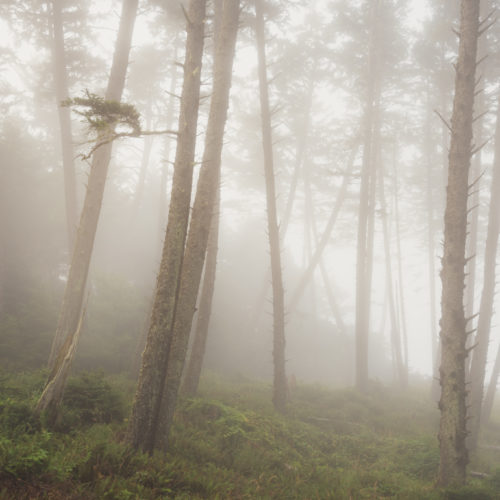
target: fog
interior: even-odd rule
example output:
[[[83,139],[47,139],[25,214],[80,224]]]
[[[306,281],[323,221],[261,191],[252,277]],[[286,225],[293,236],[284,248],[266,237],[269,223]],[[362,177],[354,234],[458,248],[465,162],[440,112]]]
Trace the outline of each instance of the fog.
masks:
[[[369,18],[361,2],[291,2],[284,8],[270,1],[266,15],[268,72],[270,84],[278,220],[283,225],[293,182],[297,184],[286,234],[280,238],[286,313],[286,370],[300,380],[334,386],[351,386],[354,382],[357,225],[363,149],[360,137],[365,110],[368,70]],[[378,195],[375,210],[369,339],[369,377],[395,384],[386,260],[383,236],[383,219],[387,222],[394,299],[398,326],[411,377],[432,377],[431,325],[438,329],[440,290],[439,278],[447,159],[448,130],[434,110],[447,120],[451,112],[454,79],[452,64],[458,46],[450,27],[457,15],[456,2],[445,2],[438,7],[422,1],[386,4],[377,78],[379,89],[379,173],[386,189],[384,207]],[[44,366],[55,327],[70,264],[65,223],[64,189],[47,8],[42,2],[7,2],[2,6],[1,143],[1,242],[2,364]],[[208,370],[254,378],[272,378],[272,298],[256,55],[250,7],[242,6],[222,164],[219,250],[215,291],[204,367]],[[76,368],[104,368],[122,372],[134,364],[153,299],[165,231],[176,138],[162,134],[115,141],[89,274],[86,320],[75,360]],[[185,35],[183,13],[175,2],[165,10],[159,3],[145,2],[137,17],[123,101],[136,106],[145,130],[175,129],[179,108],[182,74],[180,66]],[[69,96],[78,97],[85,89],[102,95],[109,69],[119,17],[120,2],[72,2],[65,13]],[[476,310],[482,287],[483,258],[494,144],[490,140],[480,154],[482,175],[478,213],[475,289]],[[340,192],[345,175],[349,177],[344,200],[314,275],[293,307],[288,305],[317,247]],[[82,207],[89,165],[79,157],[92,149],[88,129],[77,114],[72,115],[78,209]],[[210,101],[212,42],[206,39],[196,157],[200,163]],[[491,57],[482,65],[484,110],[495,106],[497,90],[496,53],[489,47],[497,38],[496,26],[482,47]],[[493,135],[493,112],[481,118],[482,138]],[[499,332],[493,327],[489,358],[495,354]],[[433,246],[433,284],[429,274],[429,237]],[[342,324],[332,310],[333,298]],[[437,311],[431,316],[431,297]],[[173,113],[167,124],[169,105]],[[25,347],[33,352],[20,354]]]

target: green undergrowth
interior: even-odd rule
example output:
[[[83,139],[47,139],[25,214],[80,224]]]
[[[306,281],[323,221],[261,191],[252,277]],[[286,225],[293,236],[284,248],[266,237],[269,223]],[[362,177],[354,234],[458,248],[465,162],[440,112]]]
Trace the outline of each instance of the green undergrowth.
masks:
[[[500,455],[493,445],[499,434],[488,435],[490,447],[473,458],[471,467],[488,475],[483,479],[471,479],[465,489],[441,491],[434,487],[438,464],[437,433],[438,413],[428,399],[428,390],[415,388],[402,395],[374,384],[367,396],[351,390],[330,390],[313,386],[300,386],[293,392],[287,415],[275,414],[270,403],[271,392],[268,384],[241,380],[232,383],[213,376],[203,379],[199,398],[180,400],[167,455],[156,453],[152,456],[132,452],[123,442],[135,384],[129,379],[88,373],[73,377],[68,385],[61,417],[55,429],[49,432],[32,413],[33,405],[43,386],[44,374],[0,375],[0,500],[27,499],[225,499],[500,499]]]

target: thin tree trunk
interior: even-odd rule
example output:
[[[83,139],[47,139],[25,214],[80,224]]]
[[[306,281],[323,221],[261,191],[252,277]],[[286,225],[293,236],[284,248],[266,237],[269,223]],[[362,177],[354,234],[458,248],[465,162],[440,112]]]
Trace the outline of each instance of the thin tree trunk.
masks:
[[[485,396],[483,408],[482,413],[482,421],[486,424],[490,421],[493,405],[499,377],[500,373],[500,344],[499,344],[497,353],[488,388]]]
[[[74,250],[56,331],[49,359],[49,370],[53,369],[60,349],[68,337],[73,335],[76,331],[81,312],[87,278],[102,202],[108,167],[111,155],[112,146],[110,142],[97,149],[92,157],[92,162],[88,179],[87,189],[79,226],[76,236]],[[105,95],[106,100],[120,101],[124,87],[133,30],[139,0],[124,0],[114,56],[107,89]]]
[[[434,184],[432,172],[434,161],[431,149],[432,145],[430,133],[431,129],[430,112],[427,116],[424,133],[426,165],[426,181],[427,221],[428,257],[429,295],[430,307],[430,336],[432,359],[432,366],[433,380],[437,380],[438,339],[437,328],[436,295],[435,242],[434,202],[433,187]]]
[[[444,221],[444,241],[441,276],[442,280],[442,310],[440,339],[442,347],[440,373],[441,395],[439,406],[441,414],[439,432],[440,460],[438,482],[441,486],[458,486],[464,484],[468,455],[465,443],[466,435],[466,391],[465,380],[466,342],[466,323],[463,304],[465,279],[464,273],[467,220],[468,181],[471,153],[473,110],[475,87],[475,76],[480,4],[479,0],[463,0],[461,4],[461,19],[458,61],[456,68],[455,93],[451,125],[447,197]]]
[[[364,136],[363,155],[361,173],[360,198],[358,217],[357,250],[356,279],[356,298],[355,331],[356,346],[355,351],[355,384],[359,391],[366,391],[368,387],[368,353],[371,285],[371,264],[372,254],[370,250],[370,213],[374,207],[370,205],[371,192],[373,192],[375,171],[372,158],[372,149],[374,118],[374,108],[378,92],[376,81],[378,77],[377,24],[379,0],[374,0],[371,4],[371,37],[369,51],[368,85],[364,121]]]
[[[78,219],[74,157],[74,153],[72,139],[72,128],[70,112],[69,108],[61,105],[61,103],[69,98],[68,85],[62,16],[62,0],[52,0],[52,7],[53,41],[53,58],[54,74],[55,94],[59,120],[64,182],[66,220],[68,244],[68,251],[71,256],[77,227]]]
[[[400,313],[399,322],[399,327],[403,345],[403,366],[404,370],[403,387],[407,387],[409,376],[409,354],[407,329],[405,299],[404,290],[402,257],[399,204],[399,185],[398,170],[396,160],[396,151],[394,151],[393,167],[394,171],[394,213],[395,219],[396,241],[398,274],[397,293],[399,297],[399,309]]]
[[[167,361],[170,348],[172,328],[189,217],[198,115],[200,91],[200,81],[203,49],[206,6],[206,0],[191,0],[187,14],[187,36],[184,69],[184,79],[182,93],[177,146],[167,227],[146,346],[142,356],[142,364],[129,426],[128,441],[134,448],[151,453],[156,446],[159,438],[159,418],[161,402],[163,397]]]
[[[144,142],[140,167],[139,171],[139,175],[134,196],[132,216],[134,217],[138,217],[139,212],[142,201],[145,183],[154,139],[154,136],[149,135],[144,138]],[[152,104],[151,97],[149,95],[146,112],[146,129],[151,131],[152,117]]]
[[[280,246],[280,239],[276,209],[276,195],[273,160],[271,120],[269,104],[266,57],[265,50],[265,36],[263,6],[263,0],[255,0],[256,23],[255,27],[257,43],[261,113],[266,189],[268,229],[271,259],[271,269],[273,293],[273,362],[274,370],[273,393],[273,403],[277,411],[283,412],[286,410],[287,396],[287,385],[285,367],[285,329],[284,306],[284,294],[281,265]]]
[[[297,146],[294,167],[286,204],[284,214],[280,222],[280,235],[283,242],[287,233],[296,197],[298,183],[303,166],[304,159],[310,127],[312,106],[314,94],[315,75],[317,62],[315,58],[311,77],[308,81],[308,87],[304,116],[304,123],[297,135],[296,142]],[[264,277],[252,312],[251,311],[248,331],[253,335],[261,319],[269,289],[272,281],[270,276],[271,272],[268,268]]]
[[[219,186],[211,222],[202,288],[198,314],[192,347],[183,386],[183,392],[189,396],[195,396],[198,390],[199,383],[208,334],[215,284],[218,247],[219,227],[220,193],[220,184]]]
[[[498,97],[495,138],[495,153],[492,178],[488,222],[484,261],[483,287],[480,304],[477,331],[474,341],[474,347],[470,372],[470,391],[469,395],[470,415],[469,423],[470,433],[468,442],[469,450],[474,450],[477,445],[481,419],[481,409],[483,400],[485,376],[491,324],[491,320],[493,313],[495,290],[496,268],[496,258],[500,228],[500,200],[498,194],[500,190],[500,95]]]
[[[219,185],[224,133],[227,117],[232,76],[232,71],[239,18],[239,0],[217,0],[215,4],[216,14],[215,49],[213,71],[213,87],[203,156],[185,251],[172,331],[172,339],[168,359],[164,394],[161,403],[159,422],[161,433],[159,437],[159,447],[165,450],[168,446],[169,431],[172,423],[186,355],[207,248],[211,221],[213,217]]]
[[[388,224],[387,220],[389,216],[387,210],[384,188],[384,176],[382,170],[382,166],[380,166],[381,172],[381,177],[379,183],[379,193],[380,207],[382,214],[383,237],[384,245],[385,262],[386,272],[386,285],[391,327],[391,341],[393,357],[393,363],[395,370],[395,377],[401,388],[407,387],[407,378],[405,375],[405,371],[402,353],[400,324],[399,323],[396,311],[395,293],[393,287],[392,262],[390,247],[390,238]]]

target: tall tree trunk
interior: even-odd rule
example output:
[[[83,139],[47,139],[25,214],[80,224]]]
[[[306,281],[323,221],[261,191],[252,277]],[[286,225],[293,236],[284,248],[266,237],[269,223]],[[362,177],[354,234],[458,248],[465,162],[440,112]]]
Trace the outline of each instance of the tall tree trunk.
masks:
[[[212,304],[215,286],[219,230],[220,190],[220,184],[219,186],[211,222],[205,265],[205,267],[198,314],[192,347],[183,385],[183,392],[189,396],[195,396],[198,390],[199,383],[208,334],[210,318],[212,310]]]
[[[63,388],[59,391],[53,392],[52,398],[41,399],[38,404],[39,412],[52,406],[55,410],[60,403],[69,369],[59,370],[61,363],[66,357],[66,353],[73,343],[72,338],[76,335],[82,312],[83,297],[101,208],[109,162],[111,157],[111,142],[96,150],[92,159],[83,209],[76,237],[72,260],[56,331],[49,359],[49,369],[51,373],[47,385],[54,383],[54,377],[64,377],[56,383]],[[133,30],[137,11],[138,0],[124,0],[113,61],[105,96],[106,100],[120,101],[125,82]],[[56,410],[49,412],[55,415]]]
[[[145,349],[142,356],[142,364],[130,421],[128,440],[133,447],[151,453],[156,446],[159,435],[159,416],[166,374],[166,367],[171,340],[171,335],[187,230],[190,207],[200,91],[200,81],[202,61],[206,7],[206,0],[191,0],[187,14],[187,36],[184,66],[184,79],[182,92],[177,146],[167,227],[151,316],[150,326]]]
[[[280,223],[280,235],[283,242],[285,239],[291,218],[296,197],[297,188],[302,170],[308,139],[311,120],[311,114],[314,94],[315,78],[317,63],[315,58],[313,65],[313,69],[309,78],[302,125],[296,136],[296,147],[295,162],[284,213]],[[251,313],[248,328],[249,335],[253,335],[262,317],[272,280],[270,276],[271,270],[267,269],[260,288],[255,305]]]
[[[434,158],[432,152],[432,143],[430,134],[431,128],[431,120],[429,112],[426,119],[424,134],[424,143],[426,163],[426,182],[427,224],[428,254],[429,299],[430,303],[430,336],[432,360],[432,366],[433,380],[437,379],[438,340],[437,327],[436,297],[435,240],[435,230],[434,213],[435,211],[433,189],[433,172]]]
[[[65,203],[68,246],[68,251],[71,256],[77,227],[78,218],[74,157],[74,153],[72,141],[72,127],[70,113],[70,109],[61,105],[62,101],[67,100],[69,96],[68,87],[62,16],[63,0],[52,0],[52,8],[53,42],[52,46],[54,73],[55,94],[59,120],[64,182]]]
[[[285,367],[285,329],[284,306],[284,292],[281,266],[280,245],[280,239],[276,208],[276,194],[274,173],[272,139],[271,120],[269,105],[266,56],[265,49],[265,30],[263,10],[263,0],[255,0],[256,24],[255,24],[257,44],[261,114],[266,191],[268,230],[270,247],[273,296],[273,361],[274,369],[273,392],[273,402],[275,409],[283,413],[286,409],[287,397],[287,385]]]
[[[158,440],[160,449],[167,449],[169,433],[172,422],[185,361],[189,338],[206,254],[211,222],[213,217],[219,184],[224,133],[227,117],[232,76],[232,71],[239,18],[239,0],[216,0],[215,5],[216,11],[215,49],[213,71],[213,87],[203,156],[185,251],[172,331],[172,339],[168,358],[165,387],[161,403],[159,422],[161,433]]]
[[[442,282],[442,310],[440,338],[442,347],[440,373],[441,395],[439,405],[441,414],[439,431],[440,461],[438,483],[443,486],[456,486],[464,484],[468,456],[465,443],[466,435],[466,391],[465,380],[466,342],[466,322],[463,303],[464,297],[464,273],[467,218],[468,180],[471,155],[472,129],[480,0],[462,0],[458,61],[456,67],[455,94],[452,112],[447,195],[444,223],[444,243],[441,274]]]
[[[144,142],[140,167],[139,171],[139,175],[134,196],[132,217],[138,217],[140,208],[142,201],[147,172],[149,164],[154,138],[151,134],[144,138]],[[145,112],[146,129],[151,131],[152,119],[152,100],[150,95],[148,99],[146,113]]]
[[[468,259],[466,264],[465,313],[465,317],[470,319],[467,326],[469,331],[474,330],[476,326],[476,303],[475,299],[476,291],[477,260],[476,256],[479,225],[479,214],[481,174],[482,163],[481,150],[474,156],[469,176],[469,183],[472,187],[472,192],[469,192],[468,209],[470,213],[469,218],[468,238],[466,250]],[[485,99],[484,92],[478,92],[475,103],[476,115],[480,116],[476,122],[473,130],[474,138],[474,142],[479,145],[483,143],[483,118],[482,116],[485,111]],[[478,40],[478,54],[485,51],[485,41],[483,37]],[[470,377],[470,370],[471,356],[466,359],[466,377]],[[472,347],[474,338],[473,335],[469,335],[467,342],[467,348]],[[484,1],[482,9],[484,11]]]
[[[161,170],[159,201],[158,226],[158,245],[160,252],[164,238],[164,234],[167,221],[168,210],[167,201],[167,184],[171,153],[172,137],[166,136],[163,155],[165,163]],[[175,118],[176,102],[177,98],[175,94],[177,85],[178,76],[177,65],[174,63],[171,77],[169,93],[170,96],[166,112],[166,129],[171,131]],[[177,62],[178,46],[178,37],[176,37],[175,44],[175,54],[174,58]]]
[[[395,291],[393,285],[392,262],[390,244],[390,238],[388,224],[388,215],[385,197],[384,180],[382,165],[379,166],[381,177],[379,183],[379,193],[380,207],[382,214],[384,249],[386,273],[386,286],[391,328],[391,341],[393,357],[393,364],[395,368],[394,377],[402,389],[407,386],[407,380],[402,353],[400,325],[398,319],[396,309]]]
[[[49,368],[52,372],[60,350],[67,338],[73,335],[76,331],[81,312],[88,272],[101,208],[109,162],[111,155],[112,146],[110,142],[97,149],[92,157],[92,162],[88,179],[87,189],[78,230],[76,236],[71,264],[55,335],[49,359]],[[106,100],[120,101],[124,86],[133,31],[138,4],[138,0],[124,0],[111,71],[105,96]]]
[[[483,287],[480,304],[477,331],[474,341],[475,346],[471,363],[470,376],[470,391],[469,395],[470,415],[469,423],[470,433],[468,444],[471,451],[477,446],[481,417],[481,410],[483,399],[486,367],[492,316],[494,303],[496,271],[496,258],[500,225],[500,200],[498,194],[500,190],[500,96],[498,97],[495,138],[495,153],[491,189],[487,232],[485,249],[484,264]]]
[[[403,271],[403,262],[401,246],[400,214],[399,209],[399,183],[398,168],[396,158],[396,150],[394,150],[393,164],[394,178],[394,211],[396,238],[397,260],[398,272],[397,295],[399,298],[399,330],[403,345],[403,367],[404,371],[402,384],[403,388],[408,386],[409,372],[409,356],[406,314],[406,305],[404,292]]]
[[[370,205],[371,194],[374,190],[375,176],[375,169],[372,157],[372,148],[374,120],[374,109],[379,91],[377,83],[379,67],[378,61],[377,34],[379,0],[371,1],[371,28],[367,79],[368,83],[364,122],[363,154],[361,172],[360,199],[358,217],[357,248],[356,279],[356,298],[355,331],[356,344],[355,353],[355,384],[359,391],[366,391],[368,387],[368,354],[371,286],[371,264],[372,254],[370,250],[370,214],[374,207]]]
[[[498,381],[500,373],[500,344],[499,344],[496,356],[494,365],[491,376],[489,385],[485,396],[484,403],[482,411],[482,421],[487,424],[490,419],[496,392],[497,386]]]

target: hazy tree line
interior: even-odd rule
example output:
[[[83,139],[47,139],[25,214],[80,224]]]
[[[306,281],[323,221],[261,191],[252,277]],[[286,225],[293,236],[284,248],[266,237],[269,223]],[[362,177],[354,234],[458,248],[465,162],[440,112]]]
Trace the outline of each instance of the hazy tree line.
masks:
[[[366,393],[378,378],[404,389],[411,383],[418,364],[412,346],[426,344],[434,396],[440,407],[440,484],[463,484],[469,452],[477,447],[481,425],[488,420],[500,369],[500,355],[492,342],[499,221],[500,141],[497,58],[498,30],[488,1],[470,0],[438,2],[420,11],[417,2],[392,0],[313,2],[266,0],[113,1],[99,2],[26,0],[1,4],[1,19],[9,33],[0,52],[1,157],[0,184],[0,336],[2,361],[15,368],[48,365],[48,382],[36,409],[55,420],[71,365],[128,372],[138,380],[127,439],[132,446],[147,452],[166,448],[178,394],[195,395],[203,367],[272,378],[274,407],[282,413],[287,411],[287,375],[354,387]]]

